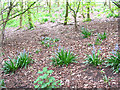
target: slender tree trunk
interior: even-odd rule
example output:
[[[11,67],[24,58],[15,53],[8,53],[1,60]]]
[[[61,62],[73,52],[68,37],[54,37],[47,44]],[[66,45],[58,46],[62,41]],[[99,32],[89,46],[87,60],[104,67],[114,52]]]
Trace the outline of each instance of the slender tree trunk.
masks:
[[[105,7],[107,4],[107,0],[105,0],[104,5]]]
[[[66,13],[65,18],[64,25],[67,25],[67,21],[68,15],[68,0],[66,0]]]
[[[109,0],[109,8],[112,13],[113,13],[112,9],[111,8],[111,1]]]
[[[9,10],[7,14],[6,20],[4,21],[3,19],[3,23],[2,34],[2,40],[1,44],[4,45],[4,41],[5,33],[5,28],[9,18],[10,14],[10,12],[11,12],[13,8],[12,7],[13,5],[11,1],[10,4]],[[2,20],[3,18],[3,13],[2,15]]]
[[[10,6],[8,11],[7,16],[4,22],[3,18],[2,7],[1,10],[1,18],[3,21],[3,27],[1,31],[0,29],[0,55],[2,53],[2,49],[4,42],[3,43],[4,40],[5,28],[10,15],[10,13],[12,9],[12,2],[10,2]],[[0,56],[0,69],[2,68],[2,64],[3,56]],[[2,81],[1,75],[2,71],[0,70],[0,78]],[[8,3],[9,3],[9,2],[8,1]],[[1,87],[0,89],[1,90]]]
[[[91,0],[90,0],[86,3],[88,4],[87,9],[87,18],[89,22],[90,19],[90,6]]]
[[[49,0],[49,13],[51,13],[51,0]]]
[[[37,14],[39,10],[39,6],[37,4]]]
[[[90,19],[90,7],[88,5],[87,10],[87,19]]]
[[[2,27],[1,25],[0,32],[0,49],[1,51],[2,43],[2,35],[3,37],[2,32]],[[1,23],[3,21],[3,17],[2,8],[4,7],[1,7],[5,5],[2,5],[2,4],[1,0],[0,0],[0,4],[1,14],[1,21],[2,19]],[[1,53],[1,52],[0,51],[0,53]]]
[[[81,14],[84,19],[85,17],[85,15],[83,9],[84,11],[83,7],[84,8],[83,4],[83,0],[81,1],[82,3],[82,8],[81,6],[82,13],[83,14]]]
[[[59,5],[60,1],[58,0],[57,0],[58,8],[60,4]]]
[[[71,11],[73,11],[73,14],[75,26],[75,30],[78,31],[77,24],[77,15],[80,5],[80,0],[77,6],[77,10],[72,9],[70,5],[69,6],[69,2],[68,5]]]
[[[34,26],[32,21],[31,12],[29,8],[28,11],[28,16],[29,28],[30,29],[34,28]],[[30,3],[31,2],[28,2],[28,8]]]
[[[75,27],[76,32],[78,30],[77,25],[77,18],[76,20],[77,17],[74,13],[74,17]]]
[[[118,13],[119,19],[120,17],[120,11],[119,9]]]
[[[83,10],[83,6],[82,9],[82,15],[84,19],[85,17]]]
[[[46,0],[47,7],[48,5],[49,7],[49,3],[48,0]]]
[[[22,24],[23,18],[21,13],[20,18],[20,28],[22,28]],[[21,12],[23,12],[23,0],[20,2]]]

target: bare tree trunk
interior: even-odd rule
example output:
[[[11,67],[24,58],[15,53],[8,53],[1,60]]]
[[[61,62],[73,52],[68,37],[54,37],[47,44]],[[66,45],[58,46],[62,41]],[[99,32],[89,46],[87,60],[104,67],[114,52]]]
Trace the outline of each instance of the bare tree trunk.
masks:
[[[111,8],[111,1],[109,0],[109,8],[112,13],[113,13],[112,9]]]
[[[49,0],[49,13],[51,13],[51,0]]]
[[[20,28],[22,28],[22,24],[23,18],[21,13],[20,18]],[[20,2],[21,12],[23,12],[23,0]]]
[[[90,7],[88,5],[87,10],[87,19],[90,19]]]
[[[91,0],[90,0],[86,3],[88,3],[87,10],[87,21],[91,20],[90,19],[90,4]]]
[[[82,15],[84,19],[85,17],[83,10],[83,5],[82,8]]]
[[[76,20],[77,16],[75,15],[74,16],[75,27],[75,30],[79,29],[77,27],[77,18]]]
[[[10,2],[10,6],[8,11],[6,20],[4,22],[3,18],[2,7],[1,10],[1,18],[3,21],[3,27],[1,31],[0,29],[0,55],[1,55],[2,51],[2,49],[4,42],[3,43],[4,40],[5,28],[10,15],[10,13],[12,9],[12,4],[13,6],[12,2]],[[2,68],[2,63],[3,57],[4,56],[0,56],[0,69]],[[2,71],[0,70],[0,78],[2,81],[1,75]],[[1,88],[0,87],[0,89],[1,89]]]
[[[58,0],[57,0],[58,8],[60,4],[59,5],[60,1]]]
[[[70,5],[69,6],[69,2],[68,5],[71,11],[73,11],[73,14],[75,26],[75,30],[78,31],[77,24],[77,15],[80,5],[80,0],[77,7],[77,10],[72,9]]]
[[[47,6],[49,6],[49,4],[48,0],[46,0]]]
[[[37,14],[39,10],[39,6],[37,4]]]
[[[118,13],[119,19],[120,17],[120,11],[119,9]]]
[[[28,16],[29,28],[30,29],[34,28],[34,26],[32,21],[31,12],[29,8],[28,12]],[[28,8],[30,3],[28,0]]]
[[[67,21],[68,15],[68,0],[66,0],[66,13],[65,18],[64,25],[67,25]]]
[[[11,10],[14,9],[12,7],[13,5],[11,1],[10,4],[9,10],[7,14],[7,17],[5,21],[3,19],[3,23],[2,34],[2,40],[1,44],[4,45],[4,40],[5,32],[5,28],[9,18]],[[3,13],[2,15],[2,20],[3,18]]]
[[[104,5],[105,7],[107,4],[107,0],[105,0]]]
[[[2,32],[2,27],[1,25],[0,32],[0,49],[2,46],[2,35],[3,37]],[[1,23],[3,21],[3,17],[2,8],[2,4],[0,10],[1,8],[1,21],[2,19]]]

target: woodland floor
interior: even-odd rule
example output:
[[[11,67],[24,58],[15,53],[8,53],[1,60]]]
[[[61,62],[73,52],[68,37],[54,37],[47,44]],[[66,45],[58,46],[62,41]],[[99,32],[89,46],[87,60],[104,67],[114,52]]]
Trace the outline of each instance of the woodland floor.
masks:
[[[115,47],[116,43],[118,43],[118,38],[117,34],[118,34],[117,30],[118,26],[117,19],[109,19],[101,20],[97,19],[99,20],[94,20],[90,22],[82,22],[78,23],[78,25],[79,31],[75,31],[74,26],[75,25],[69,25],[63,26],[65,25],[49,22],[45,22],[47,23],[39,25],[41,24],[36,23],[36,27],[35,30],[19,30],[15,31],[15,28],[10,28],[6,30],[6,35],[7,39],[3,48],[4,50],[5,55],[4,56],[4,60],[9,60],[8,57],[9,56],[13,58],[20,52],[22,52],[25,47],[26,52],[27,50],[32,56],[33,61],[34,59],[34,63],[30,64],[29,64],[28,68],[24,69],[26,68],[19,69],[14,73],[6,74],[2,73],[2,77],[5,81],[6,87],[11,88],[34,88],[34,82],[38,76],[38,70],[42,70],[45,66],[49,67],[50,70],[54,70],[54,72],[51,76],[55,77],[56,80],[61,80],[62,82],[62,87],[83,88],[93,88],[118,87],[118,82],[119,78],[117,73],[113,73],[111,69],[108,66],[107,68],[103,67],[101,68],[104,69],[107,76],[115,78],[110,81],[111,85],[109,86],[108,86],[104,83],[100,68],[97,68],[91,65],[87,65],[83,64],[85,57],[86,59],[86,54],[91,54],[92,48],[92,46],[88,46],[88,43],[94,44],[95,41],[97,36],[96,32],[101,33],[105,31],[107,34],[107,39],[103,41],[101,45],[95,45],[96,49],[98,49],[101,47],[102,51],[101,55],[104,57],[103,59],[109,55],[110,55],[109,51],[112,51]],[[79,58],[77,59],[78,63],[74,63],[70,64],[67,68],[66,66],[60,67],[54,67],[50,64],[51,62],[50,58],[53,57],[53,52],[54,54],[56,49],[57,51],[59,46],[63,47],[68,50],[69,49],[73,51]],[[57,46],[46,48],[42,45],[41,46],[40,42],[43,36],[44,37],[58,38],[61,40],[57,42],[56,41]],[[84,26],[90,29],[94,30],[93,35],[88,38],[83,39],[80,30],[81,26]],[[41,51],[37,54],[36,55],[35,51],[41,49]]]

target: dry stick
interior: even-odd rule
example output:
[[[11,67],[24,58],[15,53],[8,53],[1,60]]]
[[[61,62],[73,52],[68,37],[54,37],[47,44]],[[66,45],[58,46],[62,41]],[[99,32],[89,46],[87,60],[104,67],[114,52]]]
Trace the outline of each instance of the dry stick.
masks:
[[[68,2],[68,5],[71,11],[73,11],[74,15],[73,14],[75,25],[75,29],[77,32],[77,20],[76,19],[79,8],[80,4],[80,0],[76,11],[71,8]]]
[[[31,4],[25,11],[18,14],[12,17],[7,20],[8,21],[22,14],[23,14],[30,9],[30,7],[34,5],[36,2],[35,2]],[[0,24],[1,25],[7,21],[4,21],[4,22]]]

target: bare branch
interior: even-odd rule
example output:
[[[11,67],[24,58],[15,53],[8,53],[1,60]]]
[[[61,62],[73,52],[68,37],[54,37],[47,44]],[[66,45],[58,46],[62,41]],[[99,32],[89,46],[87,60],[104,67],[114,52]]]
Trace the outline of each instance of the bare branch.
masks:
[[[112,0],[113,3],[119,8],[120,8],[120,1]]]
[[[2,13],[6,11],[5,10],[9,9],[10,7],[11,6],[7,7],[1,11]],[[17,2],[16,4],[12,6],[12,8],[17,6],[18,4]],[[0,13],[0,15],[1,15],[1,14]]]
[[[80,5],[80,0],[79,2],[76,13],[78,12]]]
[[[7,20],[8,21],[22,14],[23,14],[31,8],[31,6],[32,6],[37,2],[33,2],[26,10],[12,17]],[[4,21],[4,22],[0,24],[1,25],[7,21]]]
[[[74,14],[76,14],[74,10],[73,10],[69,4],[68,2],[68,5],[71,11],[73,11]]]

